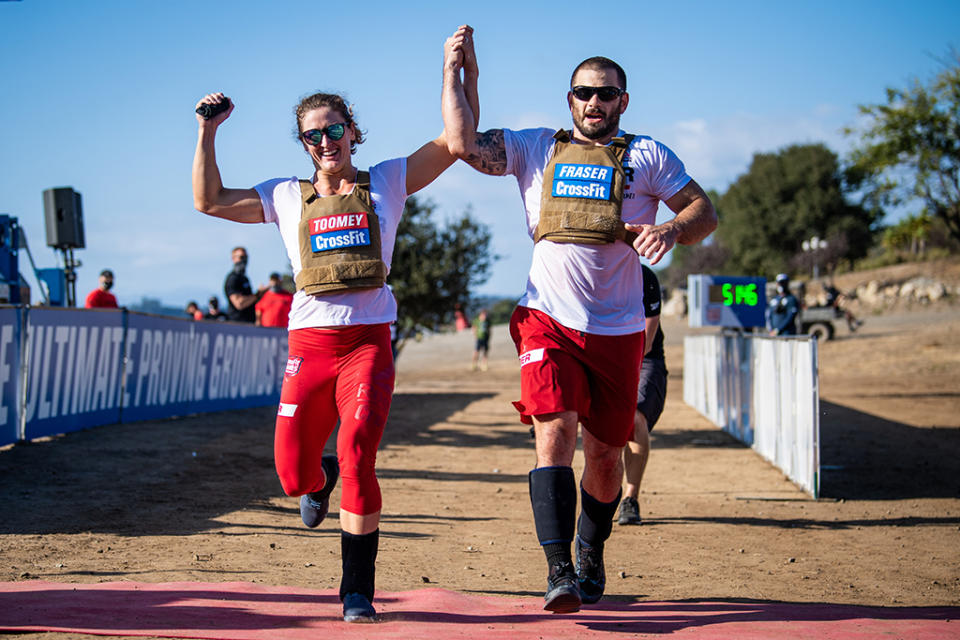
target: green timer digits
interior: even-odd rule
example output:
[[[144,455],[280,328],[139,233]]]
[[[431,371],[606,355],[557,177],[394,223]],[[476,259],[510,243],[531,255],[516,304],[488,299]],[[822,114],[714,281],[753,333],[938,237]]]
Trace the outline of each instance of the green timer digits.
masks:
[[[759,299],[756,283],[741,284],[727,283],[715,285],[710,285],[708,289],[708,298],[710,303],[719,304],[726,306],[731,306],[740,305],[754,307],[758,305]]]

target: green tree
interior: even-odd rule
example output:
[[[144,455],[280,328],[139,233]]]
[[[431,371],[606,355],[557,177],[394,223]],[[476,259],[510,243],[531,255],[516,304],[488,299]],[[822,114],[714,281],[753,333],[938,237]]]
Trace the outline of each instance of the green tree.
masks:
[[[692,274],[703,274],[726,275],[730,253],[719,241],[715,239],[708,243],[700,243],[693,245],[676,245],[673,250],[674,254],[670,264],[659,277],[663,286],[669,288],[686,287],[688,276]]]
[[[952,52],[952,59],[927,87],[915,79],[907,89],[887,88],[885,104],[860,105],[860,112],[867,120],[863,128],[846,128],[846,134],[860,138],[850,155],[850,178],[865,189],[865,202],[870,206],[885,205],[901,205],[917,201],[923,204],[923,212],[942,218],[954,239],[960,240],[960,54]]]
[[[918,216],[909,216],[895,225],[886,228],[883,233],[882,242],[885,249],[896,252],[908,252],[912,256],[922,256],[926,248],[926,243],[929,238],[933,220],[929,215],[925,213]]]
[[[726,264],[731,275],[768,275],[787,270],[801,252],[803,241],[815,236],[835,239],[844,245],[845,253],[842,257],[851,260],[865,256],[873,242],[874,228],[880,213],[848,202],[845,196],[847,188],[836,154],[822,144],[791,145],[775,153],[755,153],[748,171],[737,179],[720,199],[717,208],[723,214],[716,234],[718,243],[730,253]]]
[[[468,306],[473,290],[488,279],[491,266],[497,258],[490,250],[491,235],[487,226],[475,220],[469,211],[440,228],[432,220],[436,205],[428,200],[422,201],[410,196],[407,201],[398,229],[389,281],[398,303],[398,323],[404,336],[415,327],[433,328],[448,321],[452,315],[455,302]]]
[[[491,319],[491,323],[495,325],[500,324],[508,324],[519,299],[515,298],[501,298],[488,307],[488,315]]]

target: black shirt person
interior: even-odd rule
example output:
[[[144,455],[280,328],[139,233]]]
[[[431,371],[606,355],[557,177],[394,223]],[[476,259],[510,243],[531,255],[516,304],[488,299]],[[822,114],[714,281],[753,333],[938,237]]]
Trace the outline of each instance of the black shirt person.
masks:
[[[227,275],[224,286],[224,290],[227,301],[227,319],[233,321],[254,324],[256,319],[254,306],[267,288],[263,286],[254,294],[250,282],[245,273],[248,257],[245,247],[235,247],[232,252],[233,270]]]

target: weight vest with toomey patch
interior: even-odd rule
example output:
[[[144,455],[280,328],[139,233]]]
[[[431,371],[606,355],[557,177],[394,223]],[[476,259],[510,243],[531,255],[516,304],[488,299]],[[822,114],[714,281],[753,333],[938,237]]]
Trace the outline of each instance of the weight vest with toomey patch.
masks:
[[[552,155],[544,170],[539,222],[535,231],[534,241],[549,240],[554,242],[598,244],[626,240],[626,235],[621,216],[625,175],[622,163],[625,154],[635,135],[614,138],[608,146],[572,143],[568,131],[560,130],[554,135],[556,141]]]
[[[319,197],[309,180],[299,180],[302,199],[302,211],[299,229],[301,268],[295,279],[297,290],[302,290],[311,295],[319,295],[351,289],[381,288],[385,283],[387,270],[382,258],[379,219],[375,212],[370,194],[370,179],[368,171],[358,171],[355,188],[350,194]]]

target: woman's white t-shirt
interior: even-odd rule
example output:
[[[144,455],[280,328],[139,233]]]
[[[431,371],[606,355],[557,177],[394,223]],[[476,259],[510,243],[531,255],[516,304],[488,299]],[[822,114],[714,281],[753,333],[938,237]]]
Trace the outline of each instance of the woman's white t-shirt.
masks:
[[[304,328],[389,323],[397,319],[397,305],[391,290],[385,285],[378,289],[366,289],[327,294],[319,296],[305,294],[302,290],[295,293],[290,313],[288,329],[292,330]],[[396,234],[406,199],[406,158],[398,158],[379,163],[369,169],[371,199],[380,224],[382,258],[389,273]],[[302,212],[302,199],[298,177],[270,179],[255,186],[263,207],[265,223],[276,223],[291,263],[294,279],[301,270],[299,228]]]

